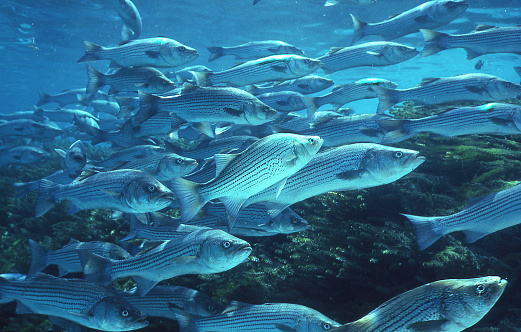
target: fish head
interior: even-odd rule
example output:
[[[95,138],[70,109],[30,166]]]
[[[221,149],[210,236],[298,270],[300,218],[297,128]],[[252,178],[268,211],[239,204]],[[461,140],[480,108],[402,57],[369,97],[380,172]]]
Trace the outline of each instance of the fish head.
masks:
[[[393,62],[401,62],[412,58],[419,54],[419,51],[416,50],[416,48],[400,44],[393,43],[389,47],[385,47],[384,54],[387,59]]]
[[[158,93],[164,93],[172,90],[176,88],[176,84],[169,79],[165,76],[163,75],[159,75],[157,76],[153,75],[148,78],[146,85],[147,85],[147,89],[143,90],[147,92]]]
[[[166,43],[162,46],[161,53],[165,62],[172,65],[172,66],[176,66],[193,61],[200,55],[195,49],[174,41],[169,41],[171,42]]]
[[[294,150],[293,152],[297,158],[297,160],[303,160],[304,165],[315,156],[322,146],[324,140],[318,136],[307,136],[295,134],[284,134],[293,137],[294,141]]]
[[[271,220],[270,223],[277,232],[283,234],[288,234],[303,231],[309,228],[309,223],[293,211],[288,208],[283,210],[280,214]]]
[[[322,66],[322,62],[320,60],[304,57],[297,55],[295,55],[290,58],[288,65],[289,68],[292,73],[300,77],[305,76],[313,72]]]
[[[247,242],[221,230],[212,229],[204,232],[205,239],[201,245],[199,256],[202,262],[213,271],[218,272],[222,272],[230,269],[245,261],[251,253],[252,249],[251,245]]]
[[[385,79],[377,78],[367,78],[356,81],[355,84],[365,86],[370,90],[373,86],[377,86],[381,87],[394,89],[398,86],[397,84],[391,81]]]
[[[496,276],[489,276],[485,277],[466,279],[452,279],[446,280],[447,286],[443,295],[444,309],[443,315],[460,326],[468,327],[474,324],[482,318],[492,307],[497,301],[502,294],[507,284],[506,280]]]
[[[277,48],[276,52],[274,53],[279,54],[293,54],[300,55],[304,54],[304,51],[292,45],[285,43],[281,43]]]
[[[492,77],[494,78],[490,78],[486,84],[486,90],[489,95],[496,100],[501,100],[505,99],[514,98],[521,96],[521,85],[516,84],[512,82],[507,81],[497,77]]]
[[[185,157],[172,153],[162,158],[159,164],[159,169],[161,173],[165,176],[170,179],[176,177],[181,177],[186,175],[190,173],[197,168],[198,164],[196,160],[191,158]]]
[[[65,158],[65,163],[68,168],[75,170],[80,170],[84,168],[87,162],[87,156],[84,144],[81,140],[78,140],[72,144],[67,151]]]
[[[447,23],[453,20],[462,13],[468,8],[468,4],[466,0],[439,0],[433,3],[432,11],[429,12],[429,16],[431,17],[434,22],[443,23]]]
[[[242,109],[244,115],[249,124],[254,125],[260,125],[274,120],[277,118],[278,114],[277,110],[274,109],[256,98],[256,100],[249,101],[243,104]]]
[[[201,316],[207,317],[208,316],[212,316],[220,313],[224,310],[224,306],[220,305],[204,294],[199,292],[196,292],[185,305],[182,310]]]
[[[310,87],[312,91],[319,91],[324,90],[334,85],[333,81],[329,79],[317,76],[310,82]]]
[[[304,330],[310,332],[326,332],[330,330],[342,326],[337,322],[330,319],[316,310],[309,308],[307,308],[305,316],[298,324],[298,330]],[[302,329],[303,325],[306,325],[306,328]]]
[[[119,296],[115,295],[103,298],[95,303],[87,315],[91,317],[92,323],[98,327],[95,328],[106,331],[124,331],[140,329],[149,325],[148,321],[146,321],[146,315],[144,315],[127,301]]]
[[[144,213],[158,211],[170,205],[175,198],[174,193],[151,175],[141,171],[128,171],[130,180],[128,184],[123,190],[122,195],[127,206],[135,213]],[[130,174],[135,174],[135,176],[130,176]]]
[[[418,155],[419,151],[384,146],[375,144],[375,147],[368,149],[363,159],[360,168],[368,172],[374,181],[380,184],[385,184],[393,182],[411,172],[425,161],[425,157]]]
[[[19,148],[19,152],[15,154],[20,161],[25,164],[30,164],[46,160],[50,158],[50,154],[47,152],[38,148],[32,147],[23,147],[23,146]]]

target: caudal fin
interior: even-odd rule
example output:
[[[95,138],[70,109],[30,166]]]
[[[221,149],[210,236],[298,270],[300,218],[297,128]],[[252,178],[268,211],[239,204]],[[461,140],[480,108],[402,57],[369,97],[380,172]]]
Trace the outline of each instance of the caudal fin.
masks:
[[[104,79],[103,79],[105,75],[94,68],[90,66],[87,66],[88,81],[86,89],[86,92],[90,94],[95,92],[99,90],[104,85]]]
[[[379,104],[378,104],[376,113],[381,114],[388,110],[390,108],[398,102],[395,99],[395,91],[396,90],[378,86],[375,86],[371,88],[375,91],[379,100]]]
[[[130,227],[129,234],[119,241],[126,241],[138,238],[138,233],[139,229],[143,227],[143,223],[136,218],[135,215],[131,215],[130,220]]]
[[[29,193],[38,189],[40,181],[38,180],[34,181],[25,183],[14,183],[14,186],[17,192],[17,196],[16,197],[17,199],[25,196],[29,194]]]
[[[39,100],[36,105],[37,107],[41,106],[50,102],[49,100],[50,96],[50,95],[44,92],[40,91],[39,92]]]
[[[98,45],[91,42],[85,41],[84,40],[85,49],[85,53],[77,62],[81,63],[82,62],[87,62],[99,60],[102,59],[96,53],[102,49],[102,47]]]
[[[210,46],[212,47],[207,47],[208,51],[211,53],[209,58],[208,62],[211,62],[223,56],[223,49],[222,47],[214,46]]]
[[[43,271],[47,266],[47,256],[48,250],[44,247],[39,244],[35,241],[29,239],[29,244],[31,255],[31,263],[29,268],[28,277],[32,277],[37,273]]]
[[[54,191],[57,185],[51,181],[46,179],[41,179],[39,187],[39,195],[36,203],[35,212],[35,217],[37,218],[43,215],[56,205],[56,201],[54,195]]]
[[[435,54],[445,49],[447,49],[440,44],[441,39],[450,36],[447,34],[443,33],[426,29],[420,29],[426,43],[426,44],[421,53],[421,57],[424,57]]]
[[[353,45],[365,35],[364,32],[364,27],[367,26],[367,23],[362,21],[357,18],[352,14],[350,14],[353,22],[354,27],[354,31],[353,38],[351,44],[352,45]]]
[[[78,255],[82,266],[84,270],[85,279],[94,282],[99,283],[103,285],[108,285],[113,279],[110,271],[113,260],[97,255],[85,250],[77,250]]]
[[[379,143],[384,144],[389,144],[401,142],[415,136],[414,132],[413,134],[409,133],[406,129],[401,128],[401,129],[391,131],[384,134],[382,141]]]
[[[214,73],[208,72],[203,72],[191,71],[195,79],[197,85],[203,87],[211,86],[212,84],[210,79],[212,74]]]
[[[417,242],[419,250],[423,250],[427,248],[439,239],[444,234],[440,234],[434,230],[433,221],[440,217],[426,217],[403,214],[402,215],[408,218],[415,228]]]
[[[202,200],[197,192],[197,188],[198,184],[181,178],[175,178],[170,181],[173,190],[179,199],[180,200],[182,221],[186,222],[192,219],[199,211],[203,207],[206,202]]]
[[[304,103],[306,107],[307,113],[307,117],[310,118],[314,115],[318,108],[317,104],[315,102],[315,98],[313,97],[304,96],[303,99]]]

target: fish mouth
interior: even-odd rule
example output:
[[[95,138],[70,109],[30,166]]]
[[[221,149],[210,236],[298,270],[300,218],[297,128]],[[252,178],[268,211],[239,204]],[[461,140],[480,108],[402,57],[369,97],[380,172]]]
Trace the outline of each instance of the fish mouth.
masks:
[[[244,252],[248,251],[250,252],[252,251],[252,247],[248,244],[240,244],[242,245],[238,245],[237,249],[235,251],[236,253],[240,252]]]
[[[161,199],[168,199],[174,201],[176,197],[176,195],[172,192],[165,192],[159,195],[160,200]]]
[[[142,315],[138,317],[137,317],[132,320],[132,324],[135,324],[141,326],[140,328],[143,327],[145,327],[149,325],[149,321],[145,320],[147,319],[147,315]]]

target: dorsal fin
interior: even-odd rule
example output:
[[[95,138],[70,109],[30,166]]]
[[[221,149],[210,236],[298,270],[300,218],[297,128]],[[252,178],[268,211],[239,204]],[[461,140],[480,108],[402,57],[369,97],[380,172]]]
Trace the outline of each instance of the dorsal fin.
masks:
[[[329,51],[326,55],[334,54],[335,53],[341,50],[343,48],[341,47],[331,47]]]
[[[188,83],[184,83],[182,87],[181,94],[190,93],[195,91],[201,88],[199,86]]]
[[[73,238],[72,237],[67,245],[71,245],[76,244],[81,242]]]
[[[484,31],[486,30],[493,29],[497,28],[497,27],[489,25],[482,24],[475,27],[474,32]]]
[[[216,163],[216,176],[218,176],[226,166],[236,158],[238,154],[217,154],[213,157]]]
[[[441,78],[428,77],[423,78],[422,81],[417,85],[425,85],[433,83],[440,79]]]
[[[250,304],[245,303],[237,301],[231,301],[229,306],[223,310],[222,314],[228,313],[245,307],[250,306]]]
[[[76,178],[74,182],[77,182],[82,181],[89,177],[99,173],[99,171],[91,169],[87,169],[87,170],[82,171],[82,173]]]

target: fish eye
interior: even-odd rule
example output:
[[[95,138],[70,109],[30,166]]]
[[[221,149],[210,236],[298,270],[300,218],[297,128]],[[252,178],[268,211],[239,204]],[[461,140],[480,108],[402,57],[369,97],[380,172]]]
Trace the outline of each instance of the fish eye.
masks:
[[[402,158],[404,155],[405,154],[401,151],[398,151],[394,152],[393,156],[396,158]]]
[[[123,309],[120,313],[121,316],[124,317],[128,317],[129,315],[129,311],[125,309]]]
[[[214,306],[212,305],[208,305],[207,308],[208,311],[213,311],[214,310]]]
[[[298,224],[300,222],[299,218],[293,218],[292,221],[293,224]]]
[[[476,292],[479,294],[482,294],[485,290],[485,286],[482,284],[478,284],[476,288]]]
[[[311,59],[305,59],[305,63],[309,64],[313,62],[312,61]]]
[[[229,241],[224,241],[222,244],[223,248],[227,249],[231,247],[231,242]]]
[[[330,330],[331,328],[331,324],[327,323],[323,323],[322,326],[323,329],[326,330]]]
[[[148,191],[152,193],[152,192],[156,191],[156,187],[155,185],[152,185],[148,186]]]
[[[182,52],[186,51],[186,47],[182,46],[179,46],[179,50]]]
[[[308,141],[310,144],[314,144],[315,143],[315,139],[310,137],[309,139],[308,137]]]
[[[184,162],[184,160],[180,158],[178,158],[177,161],[178,164],[183,164]]]

